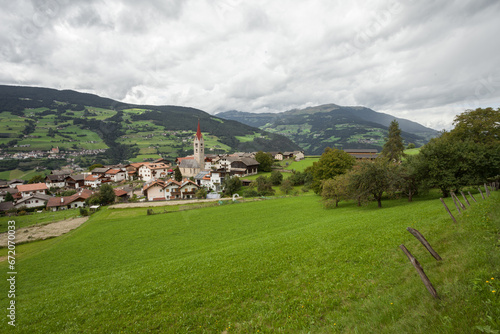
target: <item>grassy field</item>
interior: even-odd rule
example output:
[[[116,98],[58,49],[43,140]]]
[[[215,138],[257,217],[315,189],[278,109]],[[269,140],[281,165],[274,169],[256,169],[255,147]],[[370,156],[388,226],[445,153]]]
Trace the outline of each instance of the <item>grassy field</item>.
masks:
[[[236,204],[150,216],[145,215],[144,209],[103,209],[78,229],[58,238],[17,246],[16,314],[17,330],[22,333],[74,332],[97,333],[141,332],[196,333],[309,333],[448,333],[493,332],[500,329],[500,255],[498,251],[499,213],[500,193],[494,193],[490,198],[475,204],[454,225],[434,194],[409,203],[405,200],[384,201],[384,209],[377,209],[374,205],[358,208],[352,203],[342,203],[339,209],[325,210],[317,196],[291,197],[273,200]],[[431,298],[414,269],[399,248],[402,243],[418,258],[442,299],[436,300]],[[444,260],[437,263],[406,230],[410,225],[424,234]],[[6,311],[8,286],[6,280],[1,281],[0,303]],[[5,261],[0,264],[0,271],[9,272]],[[4,329],[8,326],[5,318],[0,326]]]
[[[50,174],[50,170],[37,171],[33,169],[32,170],[24,171],[17,169],[13,170],[1,172],[0,173],[0,179],[5,180],[21,179],[26,181],[30,180],[33,176],[41,174],[45,176],[46,175]]]

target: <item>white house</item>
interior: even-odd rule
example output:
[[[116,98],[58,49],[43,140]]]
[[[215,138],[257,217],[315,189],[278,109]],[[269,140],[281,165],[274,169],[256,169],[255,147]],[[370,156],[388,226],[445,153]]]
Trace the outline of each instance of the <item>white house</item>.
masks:
[[[101,185],[102,181],[102,179],[100,175],[89,175],[85,178],[84,185],[87,187],[93,188],[97,188]]]
[[[112,182],[119,182],[127,179],[127,172],[123,170],[119,169],[110,169],[105,173],[105,177],[109,178]]]
[[[22,197],[25,198],[36,194],[45,195],[46,195],[48,188],[46,184],[44,183],[33,183],[35,184],[18,185],[17,188],[21,194]]]
[[[37,207],[46,206],[47,202],[53,197],[45,194],[35,194],[24,197],[16,202],[14,206],[16,208],[26,207],[27,208],[33,208]]]

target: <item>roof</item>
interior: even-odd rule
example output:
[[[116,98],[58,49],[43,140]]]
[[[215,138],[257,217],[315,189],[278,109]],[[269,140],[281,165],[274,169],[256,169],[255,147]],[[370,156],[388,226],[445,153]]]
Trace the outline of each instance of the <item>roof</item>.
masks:
[[[13,202],[11,201],[7,201],[9,202],[1,202],[0,205],[0,211],[7,211],[13,208],[14,206]]]
[[[24,183],[24,180],[16,179],[14,179],[9,181],[6,183],[10,185],[12,184],[15,183]]]
[[[125,172],[119,169],[111,169],[107,171],[106,174],[109,174],[114,175],[121,172]]]
[[[203,137],[200,129],[200,122],[198,119],[198,123],[196,136],[199,141],[202,137]]]
[[[48,188],[46,184],[44,183],[33,183],[35,184],[18,185],[17,188],[19,191],[20,192],[25,192],[43,190],[48,190]]]
[[[111,168],[95,168],[90,172],[93,173],[105,173]]]
[[[204,171],[199,173],[193,178],[198,179],[202,179],[209,174],[211,173],[207,171]]]
[[[156,185],[157,185],[163,188],[165,187],[165,182],[162,180],[155,180],[149,183],[144,184],[143,189],[143,191],[148,189]]]
[[[20,203],[24,202],[28,200],[35,199],[39,199],[44,201],[48,201],[51,198],[53,198],[53,196],[42,194],[36,194],[26,197],[23,198],[17,201],[16,200],[16,205]]]
[[[60,182],[64,181],[67,175],[68,174],[50,174],[46,176],[46,179],[51,182]]]
[[[55,207],[68,205],[78,200],[83,201],[89,197],[93,194],[93,192],[85,189],[80,192],[74,194],[70,196],[58,197],[51,197],[49,198],[47,203],[47,207]]]
[[[16,188],[2,188],[4,189],[0,190],[0,194],[4,194],[9,193],[13,195],[19,192],[20,191]]]
[[[378,150],[376,149],[344,149],[344,152],[349,153],[378,153]]]
[[[127,195],[127,191],[120,189],[113,189],[113,190],[115,194],[115,196],[119,197]]]
[[[88,175],[85,179],[85,181],[94,181],[99,179],[101,177],[98,175]]]
[[[85,180],[86,177],[85,174],[76,174],[78,175],[74,175],[66,176],[66,178],[70,178],[74,180],[74,181],[78,181]]]
[[[200,168],[200,167],[197,161],[193,159],[184,159],[180,161],[179,166],[183,168]]]

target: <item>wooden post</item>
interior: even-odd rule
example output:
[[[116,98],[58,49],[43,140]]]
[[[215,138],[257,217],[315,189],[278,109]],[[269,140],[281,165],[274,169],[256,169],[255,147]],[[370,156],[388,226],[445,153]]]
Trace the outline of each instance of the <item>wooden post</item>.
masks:
[[[457,223],[456,219],[454,217],[445,203],[443,199],[444,198],[440,198],[440,199],[444,206],[446,210],[449,214],[454,222]]]
[[[480,193],[483,200],[485,199],[485,198],[479,186],[478,189]]]
[[[453,192],[451,192],[451,196],[457,209],[459,213],[461,213],[461,209],[460,209],[459,205],[458,205]]]
[[[462,209],[462,210],[466,210],[466,206],[461,202],[454,192],[452,192],[452,196],[456,199]]]
[[[438,253],[433,249],[429,243],[421,233],[417,230],[410,227],[407,227],[407,231],[411,233],[418,240],[422,243],[422,244],[436,260],[440,261],[442,259]]]
[[[471,206],[468,200],[462,190],[461,193],[461,194],[465,201],[469,207]]]
[[[487,197],[491,196],[490,195],[489,189],[486,183],[484,184],[485,190]]]
[[[399,247],[401,248],[408,258],[417,271],[421,278],[424,284],[429,292],[434,298],[439,299],[438,295],[435,289],[423,270],[423,269],[420,264],[414,256],[408,251],[404,245],[400,245]]]
[[[471,193],[472,192],[468,191],[469,196],[471,197],[473,201],[477,203],[477,202],[474,197]]]

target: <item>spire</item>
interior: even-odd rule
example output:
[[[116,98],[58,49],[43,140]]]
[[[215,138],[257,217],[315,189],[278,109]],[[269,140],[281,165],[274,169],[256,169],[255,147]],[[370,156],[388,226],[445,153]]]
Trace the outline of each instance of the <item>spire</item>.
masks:
[[[198,119],[198,123],[196,136],[198,139],[198,140],[202,138],[202,134],[200,128],[200,122]]]

